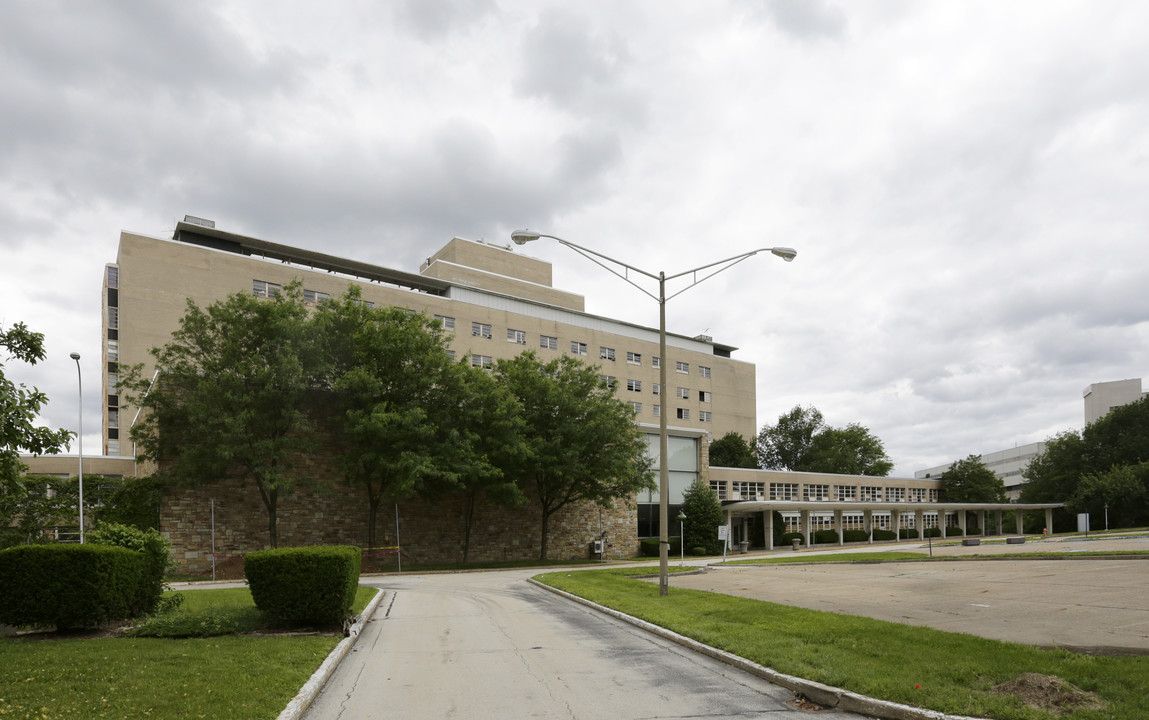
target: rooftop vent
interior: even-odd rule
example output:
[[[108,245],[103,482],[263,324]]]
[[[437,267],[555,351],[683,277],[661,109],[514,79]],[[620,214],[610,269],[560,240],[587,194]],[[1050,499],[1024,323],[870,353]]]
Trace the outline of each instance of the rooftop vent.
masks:
[[[702,342],[709,343],[713,342],[713,337],[705,334],[701,334],[694,336],[694,340]]]
[[[192,224],[208,228],[214,229],[216,225],[215,221],[194,216],[189,215],[185,215],[184,220],[185,223]]]

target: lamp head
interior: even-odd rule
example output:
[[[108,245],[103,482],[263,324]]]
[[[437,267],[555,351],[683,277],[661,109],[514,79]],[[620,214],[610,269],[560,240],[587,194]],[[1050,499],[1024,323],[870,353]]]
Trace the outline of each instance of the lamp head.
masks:
[[[781,258],[786,262],[790,262],[794,260],[798,252],[792,248],[784,247],[776,247],[771,249],[771,253]]]
[[[518,245],[524,245],[525,243],[539,239],[541,236],[540,234],[526,229],[518,230],[511,233],[511,238],[514,243]]]
[[[70,353],[70,358],[78,361],[81,357],[79,353],[75,352]]]

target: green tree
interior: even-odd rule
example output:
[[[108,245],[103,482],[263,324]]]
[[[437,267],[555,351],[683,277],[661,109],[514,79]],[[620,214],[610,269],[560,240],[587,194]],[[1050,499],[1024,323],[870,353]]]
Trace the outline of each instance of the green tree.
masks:
[[[856,423],[852,423],[843,428],[825,428],[815,436],[805,456],[796,469],[803,471],[872,476],[887,476],[893,467],[881,441],[866,428]]]
[[[1140,463],[1133,465],[1115,465],[1108,471],[1101,473],[1091,473],[1084,476],[1074,493],[1067,499],[1067,508],[1070,513],[1090,513],[1096,519],[1107,515],[1110,527],[1130,527],[1142,525],[1149,516],[1149,463]]]
[[[549,521],[556,512],[572,503],[587,501],[610,508],[616,500],[630,497],[639,490],[653,488],[654,483],[643,435],[635,424],[633,410],[601,382],[598,369],[567,355],[545,363],[540,362],[532,350],[509,360],[498,360],[495,373],[517,399],[527,430],[527,455],[514,472],[517,479],[530,486],[540,507],[541,521],[540,559],[546,560]]]
[[[739,434],[733,431],[729,431],[725,435],[711,443],[709,450],[710,467],[757,468],[758,466],[754,451],[749,442]]]
[[[826,424],[821,412],[813,407],[796,406],[779,417],[776,425],[767,425],[762,428],[757,439],[758,461],[766,469],[879,476],[887,476],[893,467],[881,441],[865,427],[857,423],[851,423],[844,428],[833,428]]]
[[[397,307],[372,307],[362,302],[356,287],[342,297],[323,303],[317,314],[323,344],[328,350],[329,377],[333,393],[332,436],[338,448],[340,469],[349,482],[364,489],[367,500],[367,548],[377,547],[377,518],[380,505],[423,494],[437,494],[456,487],[456,475],[444,454],[453,451],[440,425],[452,403],[458,398],[456,379],[441,328],[426,317]]]
[[[30,390],[24,383],[15,383],[5,375],[5,362],[13,359],[32,365],[44,360],[43,335],[29,330],[25,324],[17,323],[7,330],[0,329],[0,494],[22,495],[21,475],[28,468],[18,459],[22,450],[36,455],[58,453],[74,434],[65,430],[54,430],[34,424],[43,406],[48,402],[46,395],[33,386]]]
[[[683,524],[683,549],[688,552],[696,547],[703,547],[709,555],[722,553],[722,541],[718,539],[718,526],[723,524],[723,514],[720,500],[708,484],[698,478],[684,493],[682,512],[686,518]]]
[[[185,485],[197,485],[231,476],[255,485],[267,512],[269,545],[278,547],[277,510],[279,497],[291,492],[300,475],[296,472],[298,458],[316,447],[314,415],[323,367],[321,349],[298,283],[292,283],[272,298],[262,299],[241,292],[203,308],[188,299],[186,312],[168,344],[151,350],[161,374],[154,386],[142,375],[142,366],[127,367],[123,383],[130,404],[147,410],[130,431],[144,458],[159,462],[172,479]]]
[[[827,427],[821,412],[813,407],[796,406],[789,411],[780,416],[776,425],[764,425],[757,438],[757,456],[761,467],[765,469],[782,470],[797,470],[802,463],[816,436]]]
[[[44,475],[28,475],[21,478],[20,492],[0,492],[0,547],[47,542],[52,538],[45,532],[54,527],[72,525],[77,522],[78,484],[77,478],[60,478]]]
[[[1004,482],[982,462],[981,456],[971,454],[967,458],[956,461],[942,475],[939,485],[939,500],[944,501],[966,503],[1002,503],[1007,501]]]

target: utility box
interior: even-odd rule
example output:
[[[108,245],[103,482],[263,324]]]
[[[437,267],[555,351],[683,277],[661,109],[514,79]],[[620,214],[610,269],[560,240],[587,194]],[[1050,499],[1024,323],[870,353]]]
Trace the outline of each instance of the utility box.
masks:
[[[593,540],[590,545],[591,555],[601,555],[604,551],[604,544],[602,540]]]

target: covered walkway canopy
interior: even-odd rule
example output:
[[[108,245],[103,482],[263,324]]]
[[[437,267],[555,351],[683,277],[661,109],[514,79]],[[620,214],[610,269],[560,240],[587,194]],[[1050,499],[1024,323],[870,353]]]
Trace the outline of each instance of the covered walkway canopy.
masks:
[[[800,518],[800,530],[808,547],[812,535],[811,518],[814,513],[833,513],[833,527],[837,532],[839,545],[844,544],[843,513],[863,516],[863,528],[872,544],[875,524],[874,512],[889,513],[891,520],[890,530],[897,532],[901,527],[902,513],[914,513],[914,527],[920,531],[924,528],[924,516],[928,513],[937,513],[939,526],[944,526],[947,513],[957,512],[958,524],[965,536],[967,511],[978,515],[978,526],[984,534],[986,513],[994,513],[996,521],[995,526],[998,534],[1003,534],[1003,513],[1012,511],[1016,514],[1016,534],[1023,534],[1023,512],[1034,510],[1045,510],[1045,528],[1052,528],[1052,512],[1054,508],[1063,507],[1063,503],[1001,503],[834,501],[755,500],[724,502],[723,506],[727,527],[742,518],[762,513],[767,550],[773,550],[773,511],[798,513]]]

